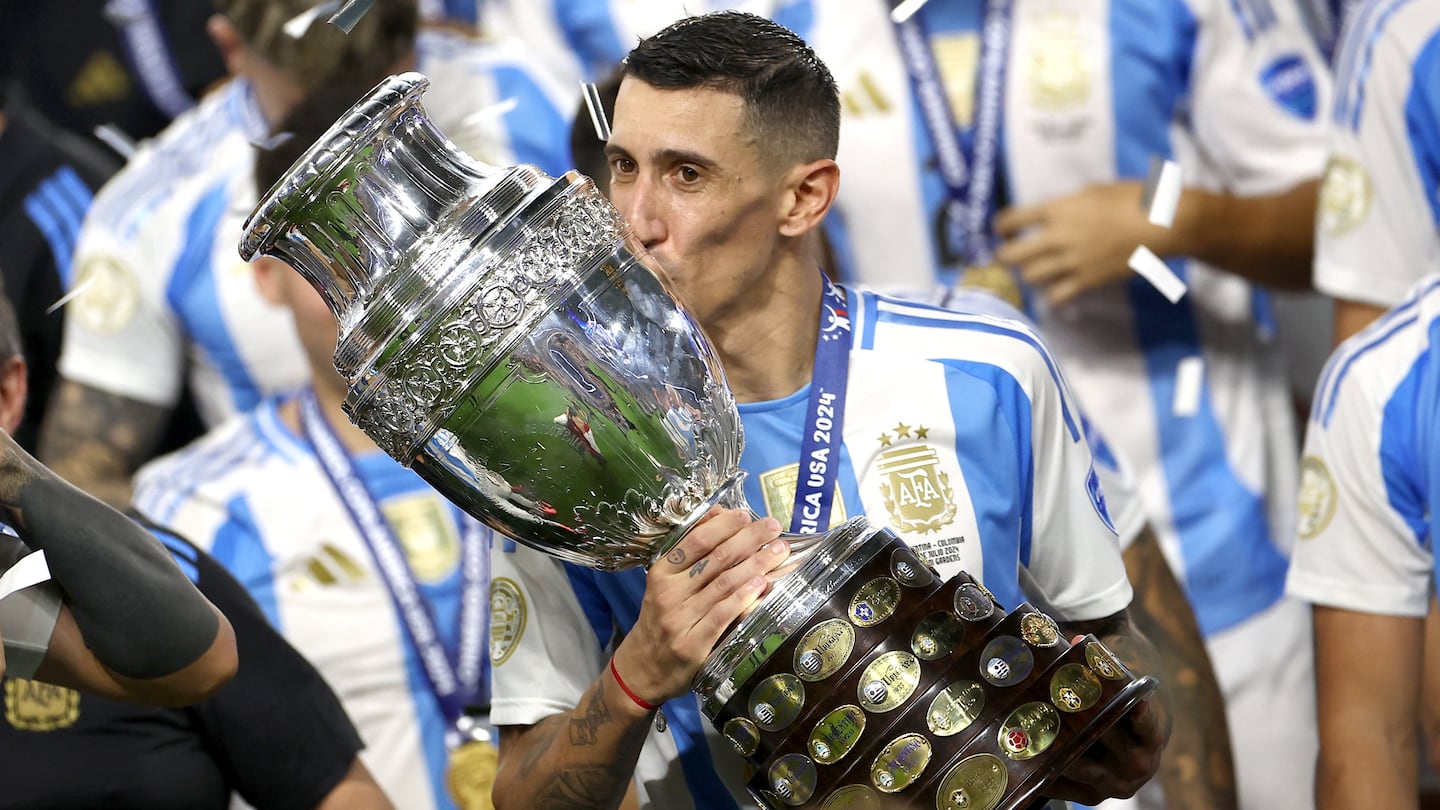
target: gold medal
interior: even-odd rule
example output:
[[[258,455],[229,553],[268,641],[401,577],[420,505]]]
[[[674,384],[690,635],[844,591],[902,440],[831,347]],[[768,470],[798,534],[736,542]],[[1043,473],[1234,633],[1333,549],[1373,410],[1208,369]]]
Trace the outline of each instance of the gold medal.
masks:
[[[462,810],[489,810],[493,808],[491,794],[498,767],[498,751],[492,743],[474,740],[451,751],[447,769],[447,785],[452,798]]]
[[[1001,299],[1013,307],[1020,309],[1024,304],[1019,286],[1012,271],[1001,265],[993,263],[968,267],[963,271],[959,281],[960,286],[985,291]]]

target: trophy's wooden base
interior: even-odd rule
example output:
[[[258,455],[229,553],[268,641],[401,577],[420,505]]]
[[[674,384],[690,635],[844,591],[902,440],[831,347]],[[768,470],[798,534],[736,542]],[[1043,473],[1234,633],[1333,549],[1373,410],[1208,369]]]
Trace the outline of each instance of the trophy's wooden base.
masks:
[[[731,679],[736,689],[711,721],[755,769],[748,788],[757,801],[770,808],[808,807],[826,810],[919,807],[941,810],[1019,810],[1041,804],[1041,792],[1158,684],[1153,678],[1137,678],[1092,635],[1068,641],[1051,618],[1025,603],[1007,613],[966,573],[944,582],[892,534],[890,544],[861,567],[797,631],[763,645],[769,655],[753,656]]]

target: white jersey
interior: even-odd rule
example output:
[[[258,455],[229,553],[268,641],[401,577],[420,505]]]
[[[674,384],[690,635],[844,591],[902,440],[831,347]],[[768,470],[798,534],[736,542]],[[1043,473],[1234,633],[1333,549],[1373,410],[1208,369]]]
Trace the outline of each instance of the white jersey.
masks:
[[[253,178],[255,143],[264,140],[267,129],[246,82],[233,80],[143,148],[133,161],[101,191],[82,229],[76,253],[78,295],[72,303],[59,370],[66,379],[141,401],[166,406],[175,403],[187,372],[203,418],[210,425],[254,406],[264,395],[300,386],[309,374],[288,311],[267,303],[260,295],[249,266],[237,255],[243,224],[259,199]],[[433,79],[424,103],[433,120],[452,141],[478,159],[501,166],[530,161],[555,174],[570,167],[554,90],[519,59],[510,45],[482,43],[447,32],[423,31],[417,41],[417,65]]]
[[[267,399],[246,415],[236,417],[182,451],[150,463],[138,473],[135,505],[142,514],[191,540],[229,570],[252,595],[273,625],[316,667],[338,695],[365,743],[362,760],[398,808],[454,808],[445,788],[447,722],[381,572],[310,444],[278,418],[275,399]],[[470,521],[413,473],[378,451],[354,458],[354,466],[402,544],[411,571],[447,648],[456,648],[462,591],[461,534]]]
[[[1395,305],[1419,278],[1440,268],[1440,120],[1440,4],[1410,0],[1368,0],[1351,17],[1336,61],[1337,74],[1330,160],[1323,185],[1317,223],[1315,283],[1319,290],[1334,297],[1386,307]]]
[[[852,292],[849,310],[855,329],[832,525],[863,513],[875,524],[888,526],[949,576],[963,569],[983,582],[1004,606],[1041,599],[1062,618],[1082,621],[1110,615],[1128,606],[1131,591],[1076,410],[1054,361],[1034,333],[1018,322],[943,310]],[[639,569],[607,574],[571,566],[510,542],[493,560],[492,602],[493,720],[497,725],[530,724],[573,707],[605,665],[609,651],[637,617],[646,577]],[[635,775],[644,807],[672,809],[751,806],[744,790],[743,762],[703,718],[692,694],[667,703],[641,754]],[[747,441],[740,466],[747,471],[746,494],[750,507],[786,522],[791,515],[809,387],[778,401],[739,405]]]
[[[1324,373],[1307,429],[1302,467],[1298,537],[1287,586],[1289,593],[1308,602],[1365,613],[1425,617],[1436,585],[1432,520],[1440,506],[1440,420],[1440,399],[1436,389],[1440,344],[1440,276],[1423,280],[1401,304],[1337,348]]]

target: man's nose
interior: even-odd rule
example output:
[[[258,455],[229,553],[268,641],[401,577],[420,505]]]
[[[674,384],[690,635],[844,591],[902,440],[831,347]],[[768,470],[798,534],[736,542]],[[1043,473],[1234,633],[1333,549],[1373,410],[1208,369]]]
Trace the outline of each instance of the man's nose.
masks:
[[[658,197],[649,184],[642,180],[631,183],[615,184],[612,188],[612,200],[621,214],[630,225],[637,238],[649,249],[664,240],[665,228]]]

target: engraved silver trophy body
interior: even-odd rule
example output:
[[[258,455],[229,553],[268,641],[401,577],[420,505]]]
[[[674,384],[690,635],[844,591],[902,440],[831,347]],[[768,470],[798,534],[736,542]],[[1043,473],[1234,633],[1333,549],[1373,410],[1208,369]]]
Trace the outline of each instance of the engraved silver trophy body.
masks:
[[[429,80],[413,72],[384,81],[323,136],[261,201],[246,226],[241,255],[272,255],[289,263],[323,295],[339,326],[335,366],[349,386],[343,410],[378,445],[472,515],[511,538],[564,560],[607,571],[646,565],[670,549],[715,503],[744,508],[738,464],[744,446],[740,420],[717,356],[694,318],[671,294],[649,255],[593,183],[573,171],[554,179],[531,167],[495,168],[470,159],[432,125],[419,102]],[[803,806],[831,791],[923,789],[931,794],[969,774],[1009,792],[988,807],[1019,807],[1054,773],[1023,777],[993,753],[982,763],[959,749],[972,738],[954,736],[954,767],[914,765],[949,749],[916,733],[890,742],[857,731],[847,750],[868,751],[870,780],[836,789],[805,755],[786,751],[806,745],[802,725],[844,678],[861,678],[847,701],[907,713],[931,689],[946,690],[951,669],[919,664],[920,659],[976,669],[967,658],[1007,614],[973,607],[990,602],[963,573],[945,584],[894,535],[856,518],[829,532],[793,542],[792,568],[719,644],[693,684],[707,716],[760,770],[751,792],[770,805]],[[1154,686],[1148,678],[1124,687],[1127,700],[1096,704],[1096,717],[1061,727],[1068,735],[1092,735]],[[912,644],[908,615],[936,599],[950,603],[916,626],[916,654],[893,651],[862,669],[857,665],[874,651]],[[965,722],[1006,732],[1002,703]],[[1051,643],[1035,659],[1082,658],[1082,647]],[[839,659],[832,629],[837,621],[858,628]],[[1039,613],[1022,604],[1005,620],[1017,627]],[[808,621],[840,611],[801,635]]]

